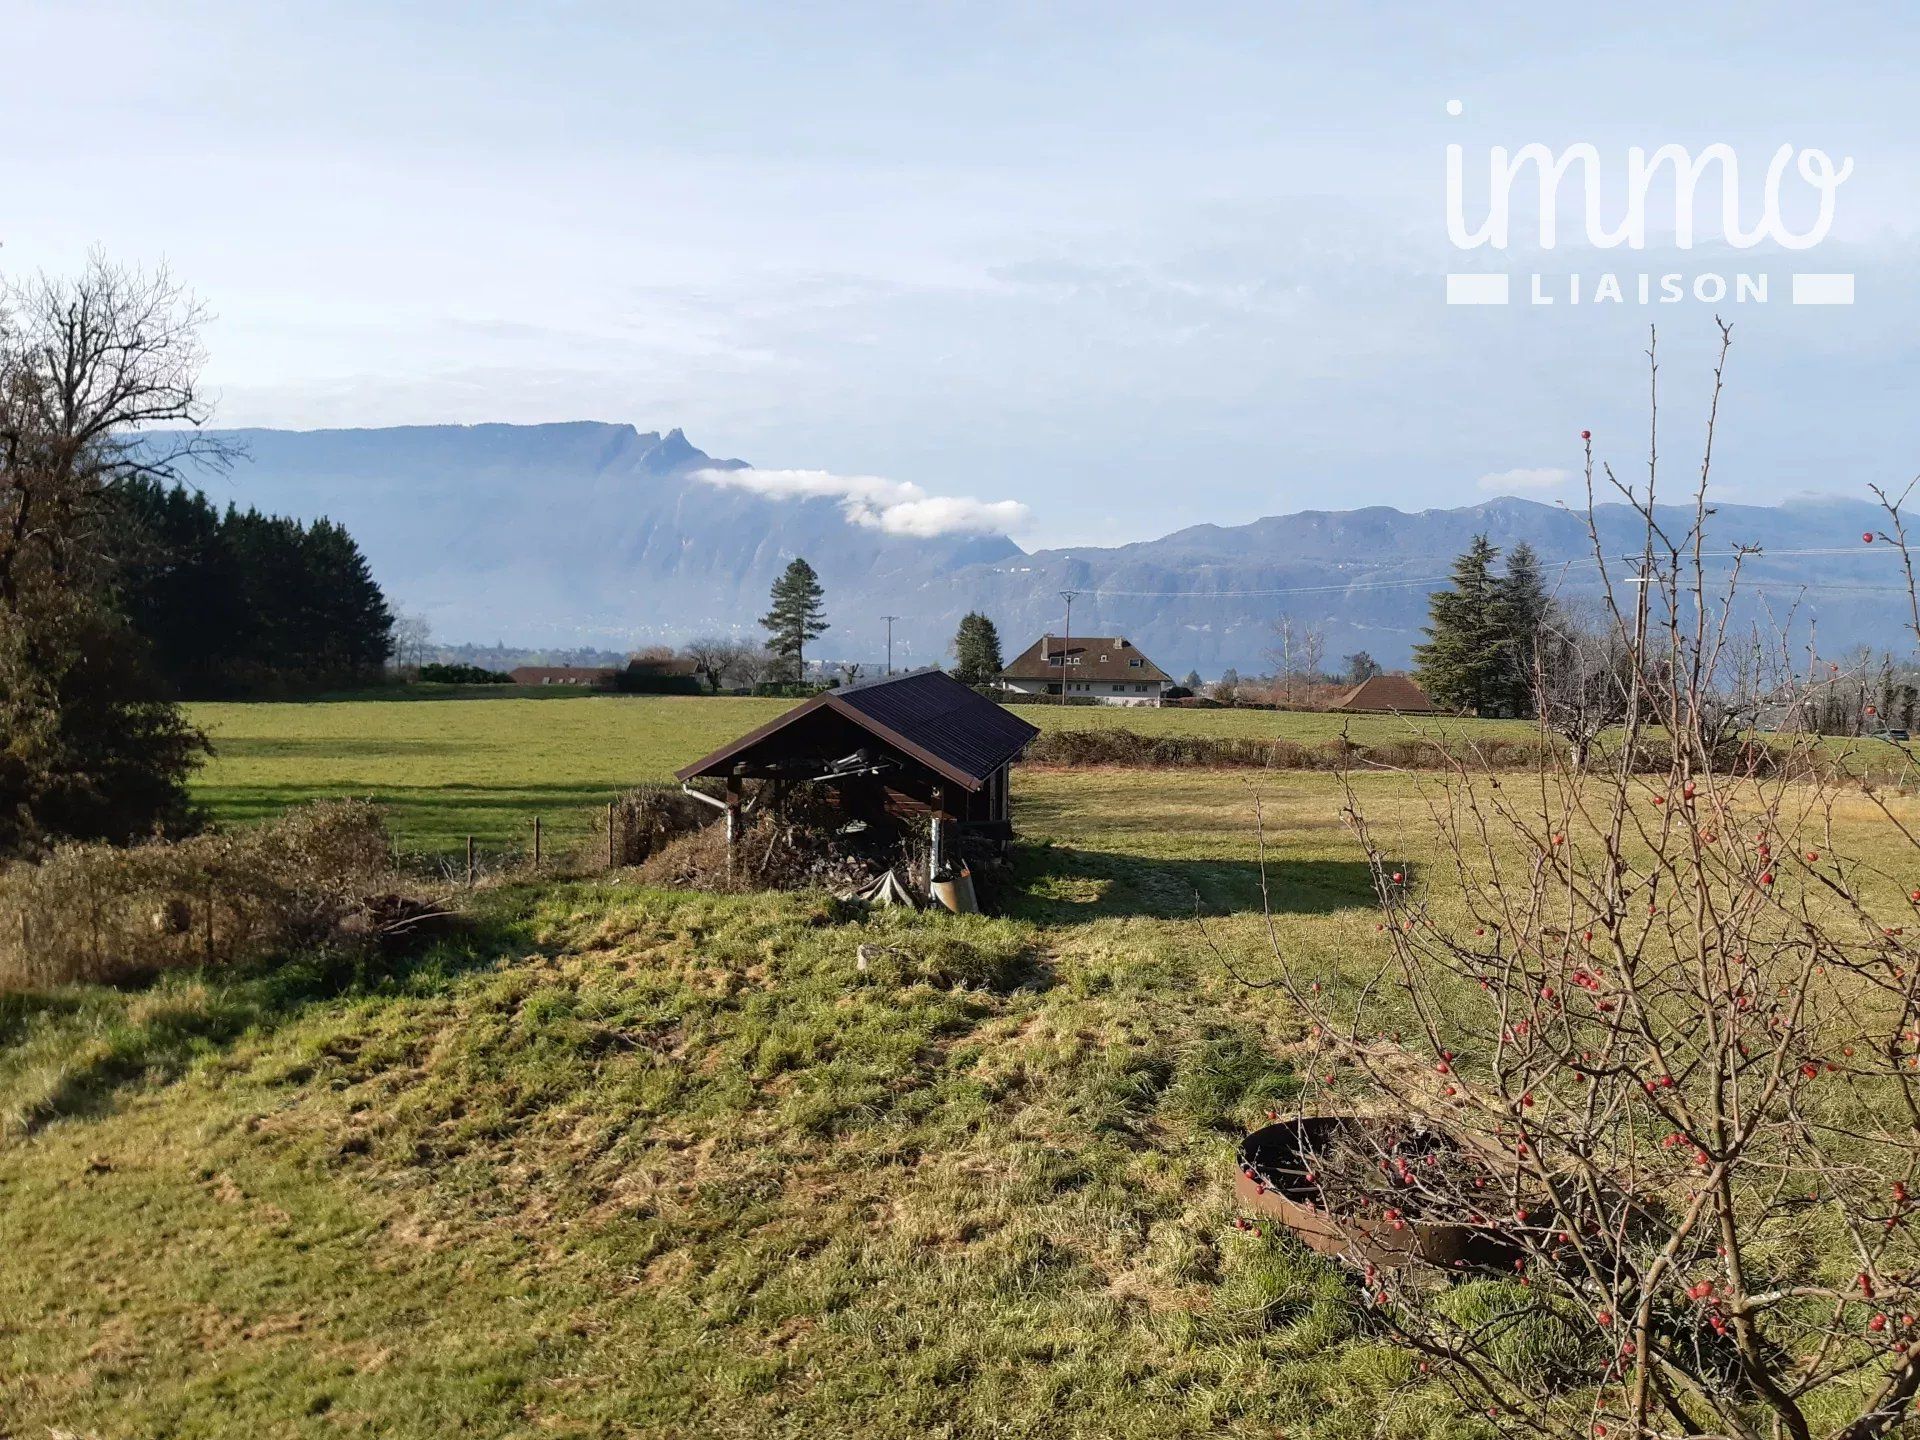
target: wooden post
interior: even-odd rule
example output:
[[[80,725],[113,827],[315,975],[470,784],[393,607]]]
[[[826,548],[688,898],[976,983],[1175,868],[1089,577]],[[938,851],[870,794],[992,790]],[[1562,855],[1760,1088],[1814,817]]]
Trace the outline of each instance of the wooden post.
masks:
[[[607,807],[607,866],[610,870],[616,866],[615,832],[615,824],[616,802],[609,800]]]
[[[466,840],[466,882],[469,889],[474,888],[476,877],[476,863],[475,840],[473,835],[469,834]]]
[[[541,817],[536,815],[533,820],[533,864],[536,871],[540,870],[542,863],[542,824]]]
[[[735,853],[739,836],[739,816],[743,793],[743,789],[739,776],[729,775],[726,781],[726,846],[727,878],[730,885],[735,875]]]

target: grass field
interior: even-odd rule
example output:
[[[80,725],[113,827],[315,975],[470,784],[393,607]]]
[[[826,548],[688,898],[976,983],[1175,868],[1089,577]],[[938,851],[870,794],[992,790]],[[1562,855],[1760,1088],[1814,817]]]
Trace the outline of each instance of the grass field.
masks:
[[[1366,1321],[1346,1276],[1281,1239],[1232,1229],[1232,1152],[1242,1129],[1325,1082],[1290,1067],[1301,1024],[1284,1003],[1225,972],[1215,944],[1257,976],[1269,969],[1253,803],[1263,812],[1272,902],[1290,964],[1333,983],[1366,974],[1382,954],[1368,877],[1325,773],[1031,769],[1018,774],[1015,812],[1024,837],[999,918],[849,912],[818,896],[694,896],[603,881],[489,891],[472,940],[387,970],[306,957],[257,973],[170,976],[147,988],[0,996],[0,1434],[110,1437],[771,1436],[1471,1438],[1481,1428]],[[666,770],[773,712],[779,701],[585,700],[200,708],[224,749],[202,792],[233,818],[342,788],[390,799],[420,841],[575,804]],[[1433,845],[1413,780],[1358,777],[1372,822],[1399,838],[1416,873]],[[1251,712],[1151,712],[1115,718],[1139,725],[1293,725],[1303,718]],[[1842,846],[1866,814],[1857,804],[1839,814]]]
[[[561,840],[586,835],[599,805],[637,782],[666,780],[675,769],[782,712],[795,702],[773,699],[552,695],[468,700],[445,704],[363,699],[331,702],[198,704],[188,708],[215,745],[215,755],[195,780],[196,795],[223,821],[249,821],[300,800],[345,795],[375,799],[388,808],[403,844],[422,850],[453,851],[472,833],[488,847],[524,845],[535,814]],[[1042,728],[1091,729],[1120,726],[1151,734],[1192,734],[1319,741],[1337,737],[1345,726],[1358,741],[1406,738],[1415,722],[1394,717],[1348,717],[1296,712],[1024,706],[1017,713]],[[1491,735],[1532,733],[1523,722],[1420,721],[1428,730]]]

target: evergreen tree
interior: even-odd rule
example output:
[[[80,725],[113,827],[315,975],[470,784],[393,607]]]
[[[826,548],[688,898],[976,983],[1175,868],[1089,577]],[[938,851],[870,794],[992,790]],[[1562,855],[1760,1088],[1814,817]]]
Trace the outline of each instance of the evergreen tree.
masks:
[[[1356,686],[1383,673],[1382,668],[1367,651],[1361,650],[1342,658],[1347,682]]]
[[[230,507],[222,515],[198,492],[133,476],[114,487],[120,529],[118,603],[136,632],[150,644],[156,667],[178,694],[191,698],[290,693],[364,683],[376,677],[392,646],[393,616],[357,545],[343,528],[325,519],[309,524]]]
[[[1448,589],[1430,595],[1430,621],[1424,630],[1428,640],[1414,648],[1416,680],[1437,703],[1482,714],[1495,713],[1511,700],[1513,659],[1510,624],[1503,612],[1501,582],[1491,571],[1499,552],[1484,535],[1475,537],[1468,551],[1455,560]]]
[[[993,621],[983,613],[975,611],[964,616],[958,627],[953,644],[955,659],[955,677],[969,685],[985,685],[993,683],[1004,668],[999,637]]]
[[[1537,661],[1549,670],[1557,664],[1550,629],[1555,607],[1543,581],[1536,552],[1525,542],[1519,542],[1508,552],[1504,575],[1498,586],[1498,618],[1505,635],[1510,660],[1506,690],[1500,706],[1514,715],[1532,716],[1535,704],[1534,668]]]
[[[830,628],[824,618],[823,589],[813,568],[802,558],[796,557],[771,588],[771,610],[758,622],[769,632],[769,647],[778,657],[793,659],[796,679],[805,679],[804,645]]]
[[[1182,686],[1191,692],[1198,693],[1203,682],[1197,670],[1190,670],[1181,682]]]

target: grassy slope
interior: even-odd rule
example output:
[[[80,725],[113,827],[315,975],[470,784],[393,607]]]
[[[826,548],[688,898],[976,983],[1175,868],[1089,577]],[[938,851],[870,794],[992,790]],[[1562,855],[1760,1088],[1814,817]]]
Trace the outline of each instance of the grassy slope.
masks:
[[[1442,1408],[1411,1382],[1408,1360],[1357,1332],[1338,1277],[1278,1242],[1231,1232],[1230,1149],[1240,1128],[1295,1089],[1281,1057],[1294,1025],[1221,975],[1188,920],[1197,890],[1228,942],[1254,942],[1257,875],[1237,776],[1029,776],[1020,799],[1030,827],[1059,839],[1024,854],[1020,913],[1002,920],[883,915],[863,923],[808,897],[711,898],[590,886],[502,894],[495,941],[397,976],[170,982],[141,995],[86,991],[0,1010],[0,1110],[15,1137],[0,1150],[10,1263],[0,1270],[0,1411],[25,1434],[45,1425],[96,1435],[773,1434],[1120,1436],[1272,1432],[1314,1420],[1323,1434],[1435,1434]],[[1288,777],[1271,787],[1281,907],[1304,954],[1333,963],[1372,935],[1365,880],[1338,838],[1325,777]]]
[[[472,832],[488,847],[527,844],[535,814],[563,841],[588,834],[597,805],[635,783],[660,780],[723,741],[777,716],[793,702],[770,699],[566,696],[467,700],[454,705],[370,700],[300,703],[199,704],[189,710],[215,743],[215,756],[196,779],[196,792],[223,821],[249,821],[296,801],[343,794],[374,798],[390,808],[394,827],[406,845],[425,850],[453,850]],[[1392,717],[1354,717],[1243,710],[1206,711],[1027,706],[1017,713],[1045,728],[1122,726],[1149,733],[1331,740],[1350,720],[1356,740],[1404,738],[1412,723]],[[1526,732],[1508,722],[1448,722],[1481,733]]]
[[[1238,773],[1023,772],[1017,810],[1029,834],[1010,917],[850,916],[813,897],[708,898],[593,884],[498,893],[492,929],[470,949],[392,974],[329,973],[312,961],[265,977],[173,978],[144,993],[91,990],[0,1002],[0,1412],[13,1432],[110,1436],[777,1435],[941,1436],[1438,1435],[1466,1429],[1400,1354],[1367,1336],[1341,1277],[1280,1242],[1231,1230],[1231,1148],[1240,1129],[1322,1078],[1288,1070],[1297,1024],[1280,1003],[1227,978],[1191,917],[1197,900],[1213,942],[1262,968],[1252,785]],[[1381,953],[1365,874],[1340,827],[1330,776],[1259,776],[1281,939],[1292,964],[1335,985],[1365,974]],[[1422,860],[1421,804],[1404,778],[1363,778],[1369,813]],[[1842,847],[1866,813],[1856,801],[1837,816]]]

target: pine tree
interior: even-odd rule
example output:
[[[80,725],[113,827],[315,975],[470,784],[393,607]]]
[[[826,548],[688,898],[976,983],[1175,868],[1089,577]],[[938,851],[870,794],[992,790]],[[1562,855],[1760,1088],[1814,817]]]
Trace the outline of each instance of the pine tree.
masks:
[[[1004,667],[997,629],[992,620],[983,613],[975,611],[964,616],[957,629],[953,644],[955,659],[954,677],[969,685],[988,685],[995,681]]]
[[[1536,552],[1525,542],[1517,543],[1507,556],[1504,576],[1498,584],[1497,612],[1510,658],[1505,694],[1499,705],[1514,715],[1532,715],[1535,701],[1534,670],[1536,659],[1545,667],[1556,663],[1551,644],[1545,646],[1555,607],[1543,581]]]
[[[1182,686],[1191,692],[1198,693],[1203,683],[1197,670],[1190,670],[1181,682]]]
[[[1495,712],[1512,698],[1512,652],[1510,627],[1502,613],[1501,582],[1491,572],[1499,551],[1481,534],[1454,563],[1449,589],[1432,593],[1426,643],[1415,646],[1416,680],[1437,703],[1482,714]]]
[[[796,557],[771,588],[771,609],[759,622],[769,633],[769,648],[781,658],[792,657],[796,679],[804,679],[804,645],[830,628],[824,618],[823,589],[813,568],[802,558]]]

